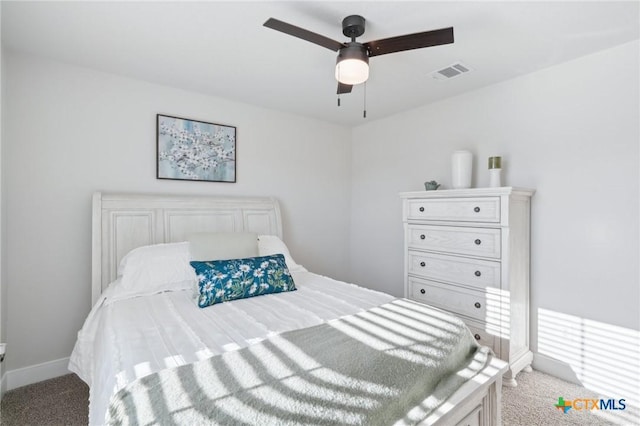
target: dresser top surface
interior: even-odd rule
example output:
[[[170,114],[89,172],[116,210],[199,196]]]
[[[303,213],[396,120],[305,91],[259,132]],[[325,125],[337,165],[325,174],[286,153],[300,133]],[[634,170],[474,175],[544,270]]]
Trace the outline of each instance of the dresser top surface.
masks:
[[[517,195],[531,197],[535,193],[535,189],[511,187],[500,187],[496,188],[480,188],[458,189],[453,189],[441,190],[402,192],[399,194],[401,198],[446,198],[469,197],[492,196]]]

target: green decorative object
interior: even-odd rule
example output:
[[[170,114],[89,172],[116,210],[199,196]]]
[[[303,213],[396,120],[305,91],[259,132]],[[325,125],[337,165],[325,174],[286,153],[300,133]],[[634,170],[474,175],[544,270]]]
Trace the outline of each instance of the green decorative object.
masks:
[[[430,190],[437,190],[440,186],[441,185],[434,180],[428,182],[424,182],[425,188],[425,190],[429,191]]]
[[[488,160],[488,168],[491,169],[501,169],[501,158],[500,156],[497,156],[493,157],[489,157]]]

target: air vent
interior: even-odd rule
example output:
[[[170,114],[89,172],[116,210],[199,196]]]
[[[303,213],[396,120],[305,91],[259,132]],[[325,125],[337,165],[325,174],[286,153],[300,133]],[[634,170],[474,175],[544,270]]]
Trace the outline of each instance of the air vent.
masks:
[[[440,80],[446,80],[454,78],[469,72],[472,70],[469,67],[462,63],[461,62],[457,62],[446,67],[442,69],[436,71],[432,73],[433,78]]]

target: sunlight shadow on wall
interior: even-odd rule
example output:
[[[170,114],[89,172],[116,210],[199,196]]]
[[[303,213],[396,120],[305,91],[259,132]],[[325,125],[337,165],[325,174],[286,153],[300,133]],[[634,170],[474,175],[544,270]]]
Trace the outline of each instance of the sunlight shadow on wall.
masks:
[[[618,418],[622,417],[634,423],[638,421],[640,412],[640,342],[640,331],[634,330],[540,308],[538,312],[538,353],[567,363],[572,369],[583,386],[608,398],[625,398],[627,406],[626,410],[615,413]],[[598,414],[605,417],[614,413],[602,410]]]

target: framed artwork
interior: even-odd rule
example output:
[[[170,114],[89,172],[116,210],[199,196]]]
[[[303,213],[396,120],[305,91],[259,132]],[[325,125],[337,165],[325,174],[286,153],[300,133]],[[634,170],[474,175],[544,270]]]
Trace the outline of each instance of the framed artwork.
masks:
[[[157,179],[164,179],[221,182],[236,182],[236,127],[182,118],[158,114],[157,119]]]

